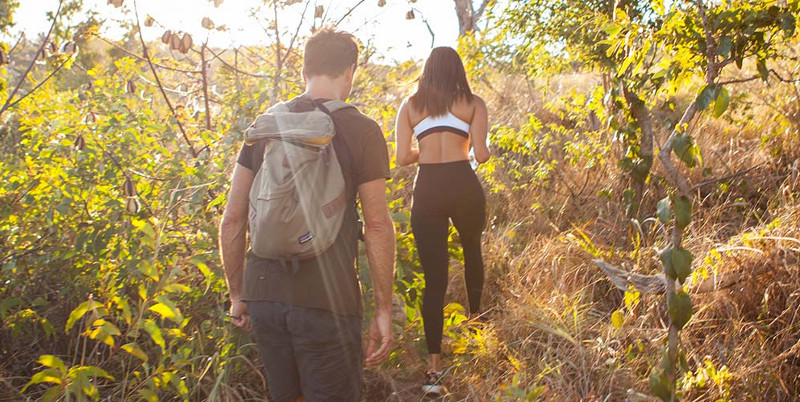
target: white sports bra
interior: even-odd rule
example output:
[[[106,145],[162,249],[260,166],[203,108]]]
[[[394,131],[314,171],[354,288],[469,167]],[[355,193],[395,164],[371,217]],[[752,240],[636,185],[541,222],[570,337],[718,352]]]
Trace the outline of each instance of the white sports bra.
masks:
[[[435,132],[443,131],[447,131],[469,139],[469,123],[463,121],[448,111],[446,114],[434,117],[430,116],[427,117],[413,127],[413,131],[418,140],[420,140],[424,137]]]

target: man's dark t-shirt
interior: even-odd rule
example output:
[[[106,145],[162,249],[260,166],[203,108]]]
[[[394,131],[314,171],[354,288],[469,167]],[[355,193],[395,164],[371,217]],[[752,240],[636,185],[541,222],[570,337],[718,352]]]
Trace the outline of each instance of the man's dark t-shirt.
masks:
[[[341,229],[332,247],[316,258],[300,261],[300,268],[294,274],[291,264],[284,265],[280,261],[264,259],[248,252],[244,279],[243,301],[276,301],[303,307],[324,309],[341,315],[361,316],[362,312],[360,287],[355,266],[357,243],[360,227],[355,205],[357,187],[361,184],[378,179],[390,178],[388,152],[383,135],[378,124],[352,107],[334,112],[333,117],[337,132],[333,142],[336,153],[344,174],[347,199],[347,208]],[[256,173],[262,166],[265,141],[261,141],[250,146],[243,145],[237,163]],[[288,105],[292,111],[308,111],[314,108],[308,97],[301,96],[291,100]]]

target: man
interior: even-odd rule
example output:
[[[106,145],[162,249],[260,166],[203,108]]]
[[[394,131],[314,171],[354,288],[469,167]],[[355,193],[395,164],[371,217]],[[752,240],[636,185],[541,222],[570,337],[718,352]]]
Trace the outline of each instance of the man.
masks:
[[[353,108],[346,108],[331,113],[337,131],[333,141],[345,181],[347,208],[341,230],[333,245],[317,257],[300,261],[297,269],[279,261],[260,258],[249,252],[245,256],[250,190],[255,176],[262,164],[265,146],[263,141],[242,148],[233,173],[230,191],[220,230],[220,247],[232,304],[230,314],[233,325],[253,331],[264,362],[271,398],[277,401],[326,400],[355,401],[359,399],[362,363],[377,364],[388,358],[393,342],[391,327],[391,295],[393,283],[395,250],[394,227],[387,206],[385,181],[389,176],[388,152],[382,132],[376,123]],[[344,100],[349,96],[357,63],[358,47],[352,35],[327,29],[318,32],[307,41],[304,52],[303,73],[306,89],[304,94],[287,102],[294,112],[313,110],[315,101]],[[367,351],[364,357],[361,340],[361,294],[355,266],[358,239],[361,229],[355,204],[356,196],[360,199],[364,220],[364,238],[376,305],[375,313],[370,324]]]

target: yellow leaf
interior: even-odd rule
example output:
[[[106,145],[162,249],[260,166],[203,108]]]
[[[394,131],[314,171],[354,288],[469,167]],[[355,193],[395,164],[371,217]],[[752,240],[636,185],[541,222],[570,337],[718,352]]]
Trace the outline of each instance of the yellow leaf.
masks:
[[[148,357],[146,353],[135,343],[127,343],[129,344],[121,345],[121,349],[134,356],[146,362],[148,361]]]
[[[612,313],[611,317],[611,321],[614,328],[619,329],[623,326],[624,322],[624,316],[622,312],[623,311],[617,310]]]

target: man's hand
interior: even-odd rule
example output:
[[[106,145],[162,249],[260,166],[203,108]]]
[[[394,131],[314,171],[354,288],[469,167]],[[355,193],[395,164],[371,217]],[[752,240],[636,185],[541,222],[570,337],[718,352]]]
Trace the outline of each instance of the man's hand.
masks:
[[[246,302],[240,301],[233,301],[231,307],[229,315],[232,324],[236,326],[244,329],[249,332],[251,330],[251,326]]]
[[[379,364],[386,360],[390,353],[394,342],[391,326],[391,312],[386,310],[380,310],[376,312],[371,321],[368,335],[369,337],[365,363],[369,365]]]

